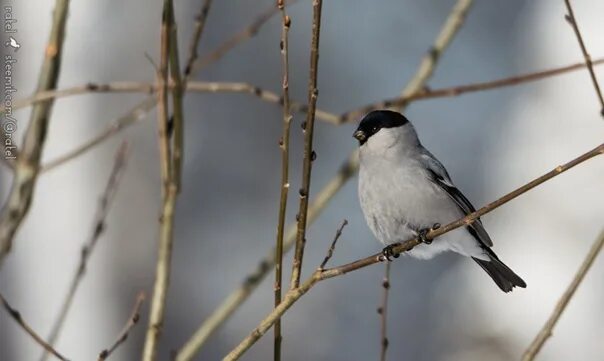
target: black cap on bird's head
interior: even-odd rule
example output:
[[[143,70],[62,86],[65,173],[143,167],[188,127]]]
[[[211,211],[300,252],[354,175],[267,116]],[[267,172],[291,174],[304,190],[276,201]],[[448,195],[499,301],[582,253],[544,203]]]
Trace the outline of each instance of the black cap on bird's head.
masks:
[[[353,136],[355,138],[359,141],[359,145],[363,145],[369,138],[383,128],[393,128],[403,126],[409,122],[407,118],[398,112],[387,110],[376,110],[367,114],[361,121]]]

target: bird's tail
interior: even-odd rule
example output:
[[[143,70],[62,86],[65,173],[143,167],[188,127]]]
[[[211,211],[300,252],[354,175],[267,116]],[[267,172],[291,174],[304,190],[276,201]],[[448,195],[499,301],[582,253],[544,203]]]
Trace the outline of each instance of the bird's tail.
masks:
[[[493,280],[499,287],[503,291],[506,293],[512,291],[513,287],[517,286],[522,288],[526,288],[526,283],[497,257],[493,251],[485,247],[490,259],[488,262],[484,260],[472,257],[478,264]]]

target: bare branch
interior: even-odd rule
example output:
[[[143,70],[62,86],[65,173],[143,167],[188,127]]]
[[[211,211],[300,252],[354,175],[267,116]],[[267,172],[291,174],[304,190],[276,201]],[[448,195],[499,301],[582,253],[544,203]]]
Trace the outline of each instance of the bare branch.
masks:
[[[62,89],[55,89],[38,92],[28,97],[16,100],[12,103],[12,109],[16,110],[24,108],[46,100],[57,99],[76,95],[100,93],[110,93],[133,92],[153,94],[156,90],[156,85],[151,83],[131,82],[124,82],[118,81],[109,83],[98,83],[90,82],[85,84]],[[0,112],[4,112],[6,109],[3,103],[0,107]]]
[[[41,172],[43,173],[49,171],[82,155],[113,136],[117,134],[130,125],[137,123],[145,119],[151,109],[155,107],[156,102],[156,98],[152,96],[142,101],[127,113],[111,122],[105,131],[72,151],[49,162],[41,167]]]
[[[321,120],[333,124],[340,124],[355,121],[364,114],[376,109],[403,106],[413,101],[446,97],[454,97],[468,93],[477,92],[518,85],[530,82],[541,80],[586,68],[586,64],[582,62],[560,67],[482,82],[436,89],[430,89],[424,88],[413,95],[393,98],[374,103],[339,115],[316,109],[316,117]],[[29,97],[18,100],[13,103],[13,109],[20,109],[44,100],[89,93],[137,92],[152,94],[156,91],[156,86],[150,83],[128,82],[113,82],[111,83],[88,83],[84,85],[58,90],[53,90],[41,92]],[[197,82],[189,81],[186,85],[187,92],[230,93],[246,93],[268,102],[283,105],[283,98],[275,93],[255,86],[251,84],[239,82]],[[290,105],[292,110],[299,112],[307,112],[308,106],[292,101]],[[604,64],[604,57],[592,61],[593,66]],[[6,109],[0,104],[0,113]],[[174,84],[170,82],[169,87],[174,88]]]
[[[196,15],[195,20],[195,27],[194,34],[191,40],[189,47],[189,55],[185,66],[184,77],[188,78],[192,72],[193,63],[194,64],[198,57],[197,48],[201,38],[206,22],[207,17],[213,0],[203,0],[203,2],[199,14]]]
[[[168,63],[170,43],[170,33],[173,25],[170,21],[168,13],[171,11],[171,4],[170,0],[165,0],[163,5],[161,31],[160,32],[160,62],[156,77],[158,86],[157,99],[158,129],[158,140],[160,152],[160,163],[163,194],[166,195],[169,180],[172,175],[171,161],[172,157],[171,141],[171,134],[169,134],[168,115],[168,91],[167,87],[168,81]]]
[[[390,99],[366,106],[343,114],[339,116],[328,112],[316,109],[316,118],[334,124],[338,124],[355,121],[361,116],[372,110],[393,107],[402,107],[413,101],[418,100],[457,96],[471,92],[476,92],[523,84],[529,82],[541,80],[587,67],[584,62],[571,65],[484,82],[430,90],[424,88],[419,92],[409,96]],[[150,97],[138,105],[129,113],[113,121],[106,131],[71,152],[52,161],[42,167],[41,171],[44,172],[79,156],[129,126],[143,119],[148,111],[155,106],[154,98]],[[48,99],[90,92],[138,92],[155,93],[155,85],[147,83],[121,82],[104,84],[90,83],[86,85],[55,91],[47,91],[39,93],[30,98],[25,98],[15,102],[14,109],[21,108],[34,103]],[[283,104],[282,98],[274,93],[246,83],[202,82],[187,82],[187,91],[216,93],[223,92],[246,93],[256,96],[265,101],[279,104]],[[291,102],[291,111],[306,112],[308,107],[295,102]],[[599,65],[604,64],[604,59],[600,58],[593,61],[592,65]]]
[[[127,340],[130,331],[138,322],[140,318],[140,309],[145,299],[145,294],[141,291],[137,296],[136,301],[130,316],[126,324],[115,341],[111,347],[100,352],[97,361],[101,361],[105,360],[123,343]]]
[[[184,111],[183,107],[184,95],[184,87],[186,86],[187,76],[185,73],[184,80],[181,75],[178,48],[178,44],[177,27],[174,25],[169,28],[169,61],[171,78],[174,84],[172,91],[172,103],[173,115],[168,123],[173,125],[173,172],[174,182],[179,194],[182,187],[182,172],[184,141]],[[205,11],[206,16],[209,9],[210,2],[206,1],[202,9],[202,15]],[[201,35],[201,30],[197,28],[193,40],[198,41]],[[172,17],[170,23],[175,25],[174,12],[168,14]]]
[[[437,63],[441,56],[463,24],[466,16],[474,0],[458,0],[446,20],[432,47],[428,51],[422,60],[418,69],[412,80],[410,81],[401,93],[401,96],[408,96],[421,90],[432,76]]]
[[[171,136],[168,129],[167,90],[166,86],[168,77],[168,63],[170,48],[170,34],[174,26],[173,5],[172,0],[164,0],[161,31],[160,60],[160,69],[158,75],[159,90],[158,98],[159,144],[161,161],[162,195],[162,209],[160,219],[158,254],[149,319],[142,356],[142,361],[154,361],[156,357],[158,342],[161,335],[165,313],[166,300],[170,277],[174,224],[174,212],[178,191],[178,187],[173,169],[174,161],[170,140]]]
[[[53,346],[57,341],[80,284],[85,275],[88,261],[93,252],[98,241],[106,229],[106,220],[110,207],[112,201],[118,188],[120,180],[126,165],[127,151],[127,144],[125,141],[117,151],[113,167],[98,206],[94,220],[91,234],[89,239],[82,247],[79,264],[72,279],[69,289],[62,304],[60,311],[54,323],[48,338],[48,343]],[[48,353],[44,352],[39,360],[43,361],[47,359]]]
[[[291,24],[291,20],[287,14],[284,0],[277,0],[277,6],[281,13],[282,17],[282,27],[280,44],[282,63],[282,82],[283,116],[283,132],[279,143],[282,153],[282,170],[280,188],[280,197],[275,252],[276,265],[275,270],[274,305],[276,307],[281,303],[282,285],[283,247],[285,223],[289,185],[289,159],[290,129],[292,118],[290,111],[289,84],[289,62],[288,57],[289,39],[288,35]],[[281,345],[282,341],[281,324],[280,318],[275,324],[274,331],[274,361],[279,361],[281,358]]]
[[[89,83],[64,89],[41,92],[29,97],[15,101],[13,105],[13,109],[20,109],[44,100],[91,93],[107,93],[134,92],[147,93],[153,95],[157,89],[156,84],[135,82],[112,82],[110,83]],[[246,93],[256,97],[267,102],[283,105],[284,99],[277,94],[268,90],[265,90],[251,84],[240,82],[201,82],[187,81],[185,85],[187,92],[218,93]],[[320,120],[337,125],[340,121],[341,116],[318,109],[316,109],[316,117]],[[299,112],[307,112],[308,108],[306,104],[290,101],[290,106],[291,110]],[[173,81],[167,85],[170,89],[174,89],[175,85]],[[0,112],[3,111],[3,105],[0,105]],[[124,127],[130,125],[128,122]]]
[[[339,238],[340,238],[344,227],[348,224],[348,220],[344,219],[341,225],[337,230],[333,240],[324,259],[321,264],[320,263],[319,269],[323,270],[328,262],[332,257],[335,250],[335,247]]]
[[[498,79],[491,81],[467,84],[458,86],[435,89],[429,89],[425,88],[413,94],[385,100],[380,102],[364,106],[358,109],[343,114],[338,121],[338,124],[357,121],[359,117],[373,110],[385,108],[392,108],[402,107],[414,101],[446,97],[454,97],[468,93],[485,91],[505,87],[519,85],[526,83],[545,79],[565,73],[582,69],[586,67],[586,63],[577,63],[566,66],[559,67],[541,71],[528,73],[515,76]],[[599,65],[604,64],[604,57],[593,61],[593,65]]]
[[[49,344],[42,339],[23,319],[20,313],[16,309],[12,308],[0,292],[0,301],[4,308],[13,319],[23,328],[25,332],[29,334],[34,340],[37,343],[50,353],[59,359],[63,361],[68,361],[68,359],[56,350]]]
[[[308,207],[310,192],[310,185],[312,166],[312,162],[316,159],[316,154],[313,148],[313,139],[315,116],[315,111],[318,93],[317,84],[319,49],[319,45],[321,21],[322,0],[313,0],[313,16],[312,27],[310,71],[308,91],[308,98],[309,110],[305,121],[302,126],[304,135],[304,153],[303,164],[302,185],[299,191],[300,199],[300,204],[298,213],[296,218],[298,227],[292,271],[290,288],[297,288],[300,281],[304,250],[306,242],[306,232]]]
[[[593,69],[593,64],[590,56],[585,45],[579,29],[578,24],[574,15],[570,0],[565,0],[566,7],[568,12],[567,19],[570,23],[575,33],[577,38],[583,55],[585,60],[585,63],[589,71],[596,94],[600,103],[601,109],[601,114],[604,118],[604,100],[597,78]]]
[[[385,260],[381,252],[362,259],[336,267],[323,270],[319,268],[298,288],[290,289],[284,297],[282,303],[260,322],[258,326],[231,351],[223,360],[228,361],[236,360],[242,355],[266,333],[274,323],[280,317],[301,297],[318,282],[354,271]],[[604,154],[604,143],[563,165],[557,167],[551,171],[479,209],[458,220],[436,229],[431,230],[426,234],[426,239],[431,240],[448,232],[460,227],[470,225],[480,217],[484,215],[552,178],[557,176],[579,164],[596,156]],[[410,239],[393,246],[393,253],[398,254],[409,251],[422,242],[418,239]]]
[[[518,85],[530,82],[541,80],[586,68],[586,64],[582,62],[560,67],[482,82],[436,89],[423,88],[418,92],[408,96],[399,97],[388,99],[375,103],[338,115],[318,109],[316,111],[316,117],[323,121],[334,124],[340,124],[355,121],[364,114],[376,109],[395,107],[401,107],[413,101],[446,97],[454,97],[468,93],[477,92]],[[44,100],[89,93],[139,92],[153,94],[156,90],[156,86],[150,83],[128,82],[114,82],[105,84],[93,83],[88,83],[84,85],[58,90],[51,90],[38,93],[33,96],[15,101],[12,109],[20,109]],[[246,93],[255,96],[264,101],[283,105],[283,99],[275,93],[255,86],[251,84],[239,82],[196,82],[188,81],[185,89],[190,92],[229,93]],[[307,112],[307,106],[296,102],[291,102],[291,109],[298,112]],[[593,66],[604,64],[604,57],[592,61]],[[6,109],[0,104],[0,113]],[[170,82],[169,87],[173,88],[174,84]]]
[[[226,54],[238,45],[254,37],[265,23],[271,18],[279,12],[279,9],[273,5],[262,12],[251,24],[241,31],[232,36],[216,49],[209,54],[194,62],[191,68],[191,72],[196,72],[206,67],[222,58]],[[289,0],[287,5],[292,5],[298,0]]]
[[[396,107],[403,107],[414,101],[419,100],[458,96],[466,93],[477,92],[522,84],[545,79],[585,68],[585,63],[577,63],[566,66],[483,82],[431,90],[423,88],[416,93],[409,96],[399,97],[364,106],[358,109],[339,115],[316,109],[316,118],[334,124],[340,124],[355,121],[364,114],[376,109]],[[155,105],[154,100],[148,100],[138,105],[136,110],[114,121],[106,131],[80,147],[42,167],[42,172],[51,169],[84,153],[113,135],[144,118],[151,102],[150,109]],[[43,92],[31,98],[27,98],[16,102],[14,108],[20,108],[35,102],[51,98],[88,92],[88,87],[100,92],[125,91],[154,92],[155,87],[151,84],[127,82],[123,83],[98,84],[91,83],[87,85],[56,91]],[[198,82],[188,82],[187,91],[219,93],[218,92],[248,93],[268,102],[283,104],[282,98],[273,92],[267,91],[246,83]],[[306,112],[308,107],[295,102],[291,102],[291,111]],[[591,62],[595,65],[604,64],[604,57]],[[139,115],[133,117],[134,113]]]
[[[390,274],[391,262],[385,262],[385,272],[384,277],[382,283],[383,292],[382,299],[382,303],[377,311],[380,316],[381,325],[380,330],[381,337],[380,342],[381,346],[380,355],[380,361],[386,361],[387,350],[389,343],[387,335],[387,324],[388,302],[389,293],[390,285]]]
[[[189,54],[185,68],[184,74],[181,76],[179,55],[178,50],[178,44],[177,29],[176,25],[172,26],[169,32],[170,39],[169,56],[172,84],[166,84],[172,89],[173,107],[173,115],[169,122],[173,125],[174,140],[173,138],[174,147],[173,152],[174,182],[177,188],[176,192],[179,193],[182,187],[182,169],[184,150],[184,111],[183,106],[185,90],[189,80],[193,76],[192,67],[198,56],[197,48],[202,36],[206,21],[213,0],[204,0],[200,12],[196,17],[196,21],[195,30],[189,46]],[[171,12],[171,23],[175,24],[174,14]]]
[[[554,327],[581,283],[604,245],[604,231],[594,243],[569,286],[561,297],[549,318],[526,351],[525,352],[522,359],[524,361],[532,361],[539,352],[549,337],[551,337]]]
[[[33,108],[30,118],[29,125],[25,133],[22,149],[17,156],[12,187],[6,203],[0,217],[0,269],[6,256],[10,251],[13,239],[21,223],[27,214],[33,198],[33,194],[39,171],[39,165],[46,138],[53,103],[52,99],[38,104]],[[37,92],[43,91],[55,88],[58,80],[69,4],[69,0],[56,0],[50,37],[45,50],[45,56],[38,81]]]
[[[169,286],[174,225],[174,216],[177,194],[176,184],[171,181],[168,186],[167,193],[164,197],[160,219],[160,228],[158,254],[158,258],[156,266],[155,279],[149,321],[143,354],[143,361],[151,361],[155,359],[157,349],[157,344],[162,330],[168,286]]]

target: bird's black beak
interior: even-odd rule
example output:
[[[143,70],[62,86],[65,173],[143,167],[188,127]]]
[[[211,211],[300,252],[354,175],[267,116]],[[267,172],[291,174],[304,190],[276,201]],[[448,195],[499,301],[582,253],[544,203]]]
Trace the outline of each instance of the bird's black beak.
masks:
[[[366,136],[365,132],[361,130],[358,130],[353,133],[353,137],[355,138],[362,144],[364,143],[367,137]]]

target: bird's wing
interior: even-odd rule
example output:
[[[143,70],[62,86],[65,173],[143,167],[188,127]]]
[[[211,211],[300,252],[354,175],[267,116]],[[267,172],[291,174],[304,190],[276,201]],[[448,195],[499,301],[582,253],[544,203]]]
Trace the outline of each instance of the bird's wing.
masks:
[[[429,151],[425,150],[421,156],[421,161],[424,162],[430,174],[430,180],[444,190],[448,195],[457,205],[464,214],[467,215],[476,211],[474,207],[468,199],[453,184],[445,168]],[[480,219],[478,219],[467,228],[473,236],[482,244],[489,247],[493,246],[492,241],[481,223]]]

